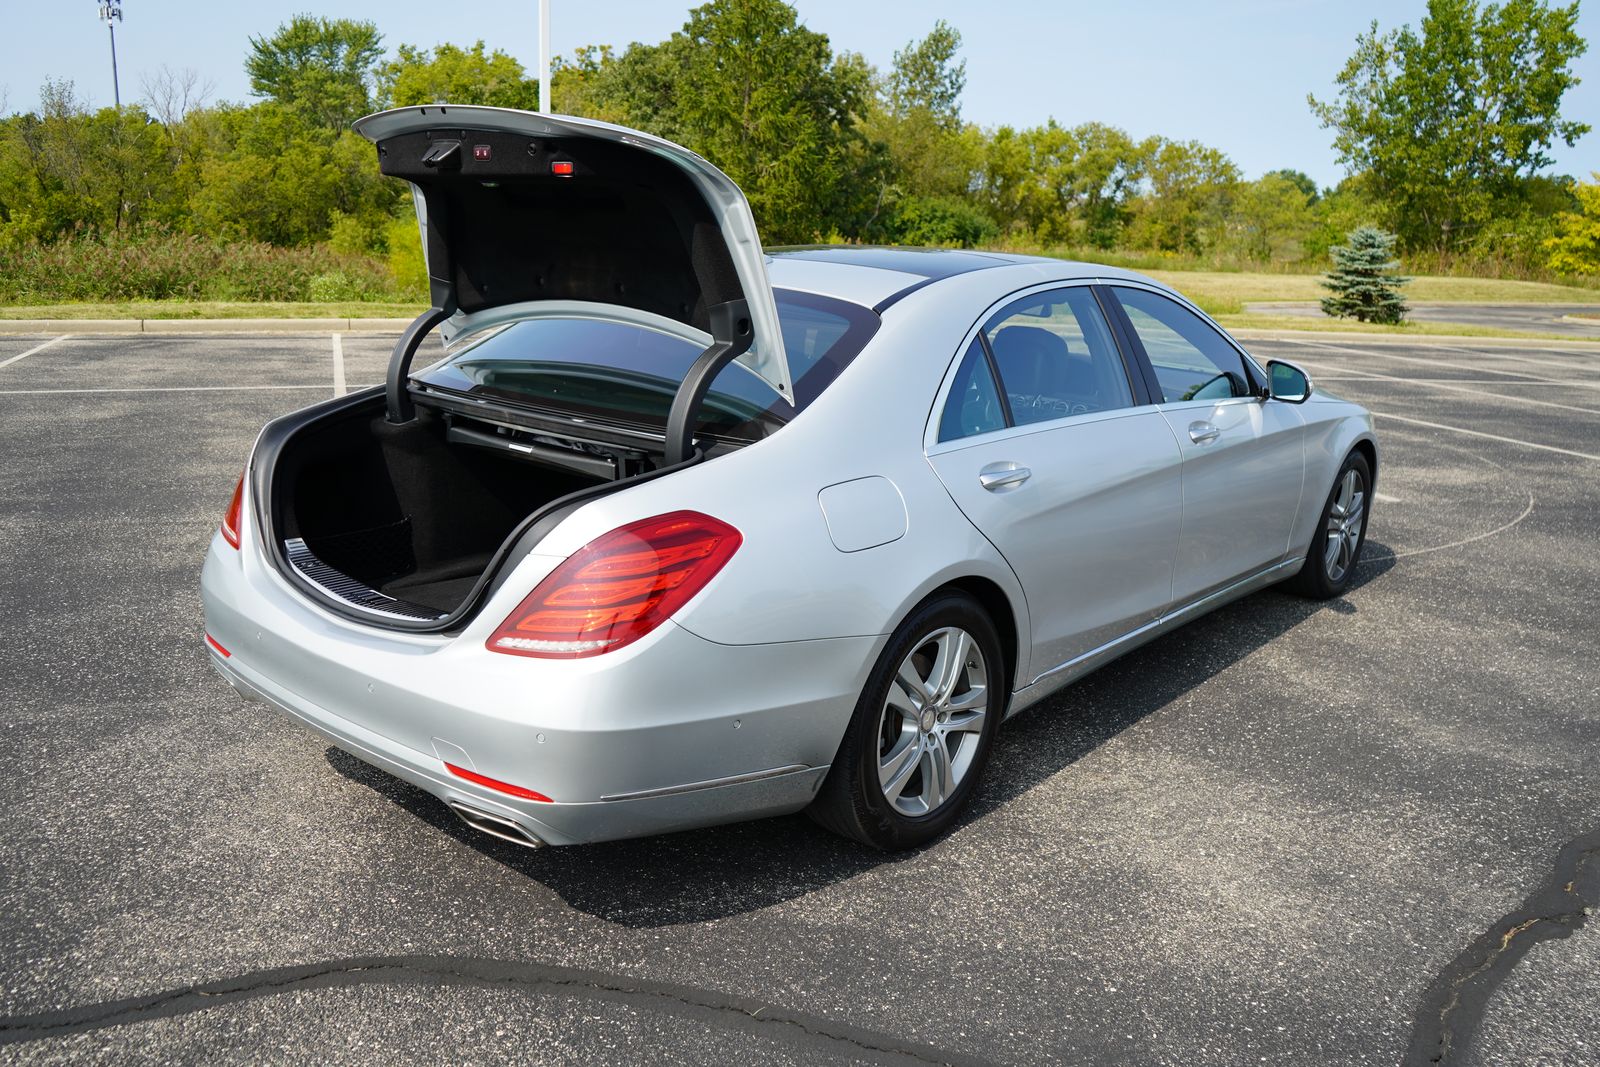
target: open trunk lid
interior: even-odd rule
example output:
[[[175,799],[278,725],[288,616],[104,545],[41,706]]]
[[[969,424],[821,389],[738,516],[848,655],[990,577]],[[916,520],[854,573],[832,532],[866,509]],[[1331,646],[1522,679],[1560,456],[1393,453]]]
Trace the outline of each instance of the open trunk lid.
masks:
[[[753,217],[742,191],[716,167],[683,147],[642,132],[586,119],[490,107],[430,105],[389,110],[359,119],[354,128],[378,145],[381,171],[412,183],[429,275],[431,304],[449,318],[439,326],[446,341],[516,318],[536,314],[596,314],[666,330],[703,346],[735,340],[724,333],[747,331],[749,345],[737,359],[793,404],[794,392],[773,295]]]

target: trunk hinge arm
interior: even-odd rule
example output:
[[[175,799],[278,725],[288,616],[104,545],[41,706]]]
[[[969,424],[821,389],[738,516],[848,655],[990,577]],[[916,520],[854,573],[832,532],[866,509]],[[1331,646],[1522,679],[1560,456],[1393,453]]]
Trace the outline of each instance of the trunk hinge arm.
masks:
[[[409,370],[417,349],[425,336],[440,323],[450,317],[452,311],[438,307],[431,307],[411,322],[394,346],[386,377],[386,395],[387,421],[393,425],[412,421],[415,416],[415,408],[408,389]]]
[[[696,454],[693,440],[701,403],[720,370],[748,350],[752,342],[752,328],[746,300],[735,300],[712,306],[709,311],[713,342],[693,363],[676,393],[668,415],[665,440],[667,465],[676,465],[687,461]]]

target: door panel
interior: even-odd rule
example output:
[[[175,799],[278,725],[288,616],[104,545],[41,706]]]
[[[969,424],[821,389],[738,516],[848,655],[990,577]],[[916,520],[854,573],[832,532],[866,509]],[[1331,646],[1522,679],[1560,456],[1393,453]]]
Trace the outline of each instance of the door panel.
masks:
[[[1181,606],[1283,559],[1300,502],[1304,472],[1304,420],[1296,406],[1260,400],[1258,378],[1237,347],[1202,317],[1171,298],[1149,290],[1116,285],[1113,290],[1141,351],[1160,407],[1182,454],[1182,526],[1173,583],[1173,605]]]
[[[1182,605],[1283,559],[1299,503],[1304,473],[1303,442],[1304,422],[1296,406],[1242,398],[1166,405],[1161,408],[1182,453],[1182,526],[1173,586],[1173,603]]]
[[[1025,427],[982,436],[932,453],[930,462],[962,511],[997,547],[1020,578],[1030,611],[1034,643],[1026,682],[1159,616],[1169,603],[1180,518],[1180,455],[1167,421],[1152,406],[1063,419],[1037,429]]]

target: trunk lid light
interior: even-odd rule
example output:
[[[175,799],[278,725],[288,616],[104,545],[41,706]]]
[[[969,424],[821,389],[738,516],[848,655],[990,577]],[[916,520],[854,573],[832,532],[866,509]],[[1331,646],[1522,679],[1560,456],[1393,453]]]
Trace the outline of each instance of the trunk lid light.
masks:
[[[229,545],[237,550],[241,543],[240,535],[242,512],[242,499],[244,474],[241,474],[232,495],[231,499],[220,526],[220,532]]]
[[[590,542],[553,570],[485,642],[489,651],[543,658],[580,658],[618,649],[648,634],[688,602],[721,570],[743,541],[739,532],[727,524],[698,512],[678,511],[625,525]]]

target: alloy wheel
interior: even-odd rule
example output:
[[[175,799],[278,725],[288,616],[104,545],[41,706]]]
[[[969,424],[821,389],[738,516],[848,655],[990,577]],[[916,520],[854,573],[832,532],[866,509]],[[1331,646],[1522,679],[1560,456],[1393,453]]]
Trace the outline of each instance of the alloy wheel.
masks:
[[[967,774],[978,751],[989,702],[987,665],[981,648],[971,634],[958,627],[944,627],[929,634],[903,659],[889,688],[878,724],[878,776],[883,795],[900,814],[916,817],[933,813],[951,797]]]
[[[1353,564],[1361,538],[1365,509],[1365,486],[1359,470],[1351,469],[1346,471],[1330,504],[1327,519],[1327,534],[1324,555],[1324,568],[1330,582],[1340,583]]]

